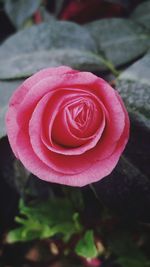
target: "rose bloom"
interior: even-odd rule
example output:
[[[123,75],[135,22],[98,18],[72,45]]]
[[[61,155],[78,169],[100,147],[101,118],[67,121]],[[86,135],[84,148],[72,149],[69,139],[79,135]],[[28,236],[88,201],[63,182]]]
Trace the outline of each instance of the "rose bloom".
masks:
[[[41,179],[50,182],[74,186],[83,186],[99,180],[111,173],[118,161],[123,151],[128,140],[129,132],[129,120],[127,112],[121,99],[117,92],[106,82],[102,79],[89,72],[80,72],[65,66],[60,67],[43,69],[24,81],[22,85],[16,90],[10,100],[9,107],[6,116],[6,124],[9,141],[15,155],[23,164],[28,170]]]

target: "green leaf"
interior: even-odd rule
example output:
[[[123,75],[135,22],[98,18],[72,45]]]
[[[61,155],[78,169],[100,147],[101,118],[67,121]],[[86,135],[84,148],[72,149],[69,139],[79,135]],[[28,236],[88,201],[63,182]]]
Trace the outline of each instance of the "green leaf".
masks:
[[[149,106],[150,100],[150,54],[148,54],[133,64],[123,72],[121,74],[118,78],[116,85],[116,87],[122,97],[130,115],[131,127],[130,141],[128,145],[128,149],[126,152],[127,157],[129,157],[134,164],[145,174],[149,176],[149,166],[150,150],[147,148],[149,143],[150,125],[150,104]],[[145,141],[141,143],[141,137]],[[140,190],[145,190],[145,186]],[[139,213],[143,213],[138,211],[137,211],[137,215]],[[146,198],[146,193],[144,197]]]
[[[26,20],[31,16],[33,15],[36,10],[37,10],[41,3],[41,0],[14,0],[5,0],[4,5],[5,10],[10,19],[15,26],[16,28],[21,27]]]
[[[150,1],[144,1],[143,3],[139,4],[132,14],[131,17],[134,20],[142,25],[147,29],[150,30]]]
[[[150,118],[150,105],[149,107],[150,99],[150,54],[148,54],[144,56],[144,57],[133,64],[128,68],[120,75],[118,79],[117,86],[118,90],[123,98],[127,106],[128,107],[135,111],[142,113],[145,117]]]
[[[19,210],[20,208],[20,216],[16,217],[16,222],[22,226],[9,232],[7,236],[7,242],[12,243],[12,242],[25,241],[36,239],[40,239],[52,237],[56,235],[61,235],[64,241],[66,242],[70,239],[72,235],[81,231],[82,227],[80,226],[79,217],[75,215],[76,213],[67,199],[52,199],[54,200],[49,200],[45,202],[39,203],[35,203],[30,206],[26,206],[23,201],[20,201]],[[78,219],[78,224],[77,222]]]
[[[7,110],[7,106],[2,106],[4,107],[0,107],[0,138],[1,138],[6,135],[5,122],[5,115]]]
[[[60,1],[55,1],[55,14],[57,17],[60,13],[63,7],[65,1],[63,0],[58,0]]]
[[[46,7],[41,5],[38,10],[39,10],[40,13],[42,18],[43,22],[48,22],[56,20],[56,16],[55,18],[54,14],[51,13],[45,8]]]
[[[13,230],[9,231],[9,233],[7,235],[7,239],[6,239],[8,243],[12,243],[20,241],[24,239],[22,234],[24,231],[24,227],[20,227],[20,228]]]
[[[42,226],[41,224],[37,225],[32,221],[30,221],[30,224],[32,224],[32,227],[27,226],[23,226],[19,228],[12,230],[9,232],[6,239],[8,243],[22,242],[26,241],[30,241],[36,239],[41,239],[49,237],[53,235],[53,234],[50,228],[44,225]]]
[[[82,211],[83,211],[84,207],[84,201],[82,191],[81,192],[80,188],[74,187],[76,188],[72,187],[63,187],[63,192],[66,197],[67,198],[71,200],[72,204],[78,212],[79,210]],[[75,216],[76,218],[76,215]]]
[[[6,136],[5,121],[5,115],[7,108],[10,97],[15,89],[19,86],[22,81],[18,81],[4,82],[0,81],[0,138],[4,136],[5,134]]]
[[[0,61],[3,59],[8,59],[17,55],[17,56],[21,54],[28,53],[36,52],[46,50],[62,48],[78,49],[78,50],[82,51],[86,50],[91,51],[96,51],[96,45],[88,31],[82,27],[74,23],[70,22],[55,21],[51,21],[46,23],[42,23],[20,31],[8,38],[0,47]]]
[[[30,75],[40,69],[49,66],[56,66],[64,64],[71,66],[80,70],[97,71],[104,71],[109,69],[114,75],[118,74],[112,64],[112,63],[105,59],[100,55],[97,54],[97,46],[88,31],[84,28],[74,23],[68,22],[57,22],[52,21],[48,23],[43,23],[37,26],[33,26],[27,29],[21,31],[6,40],[0,47],[0,61],[4,64],[1,64],[0,73],[0,79],[8,79],[26,77]]]
[[[150,266],[150,261],[149,263],[146,259],[145,261],[140,261],[139,263],[139,259],[134,258],[136,259],[134,259],[130,258],[130,259],[122,257],[121,257],[116,261],[123,267],[146,267]]]
[[[143,57],[134,63],[123,72],[121,74],[119,77],[119,79],[123,80],[134,81],[136,82],[137,81],[142,84],[149,85],[150,87],[150,52]]]
[[[62,65],[67,65],[80,70],[92,71],[97,70],[106,70],[107,68],[104,63],[103,59],[96,55],[87,51],[82,51],[75,49],[51,49],[53,50],[45,51],[41,51],[23,54],[16,55],[13,57],[3,60],[4,59],[1,60],[0,71],[0,79],[10,79],[27,77],[31,75],[37,71],[43,68],[50,67],[54,67]]]
[[[83,238],[80,239],[77,244],[75,248],[75,253],[76,251],[77,255],[87,258],[92,258],[96,257],[98,253],[96,247],[94,240],[94,235],[92,230],[87,230],[83,237]]]
[[[131,127],[130,141],[128,145],[128,149],[126,152],[127,157],[131,160],[131,162],[135,164],[141,171],[149,177],[149,166],[150,150],[146,148],[149,146],[150,123],[150,73],[150,58],[149,54],[133,64],[128,68],[120,75],[118,80],[116,84],[116,87],[122,97],[130,115]],[[147,198],[145,188],[147,187],[143,184],[140,190],[144,192],[145,199]],[[134,214],[142,214],[142,210],[141,212],[139,208]],[[148,181],[145,180],[144,184],[145,183],[149,187]],[[145,141],[143,143],[141,139]],[[144,197],[142,202],[144,203]]]
[[[99,52],[103,55],[116,66],[120,66],[121,65],[129,62],[138,57],[146,52],[149,46],[149,36],[143,32],[143,28],[132,21],[128,19],[114,18],[110,19],[103,19],[95,21],[90,23],[85,26],[89,31],[95,40],[98,46]]]
[[[13,164],[14,176],[16,176],[12,178],[12,184],[20,195],[24,195],[27,186],[30,178],[30,173],[23,165],[19,160],[15,159]]]
[[[73,210],[73,209],[70,203],[65,199],[54,199],[44,202],[36,203],[29,206],[26,206],[23,202],[22,200],[20,203],[20,213],[27,216],[27,218],[31,218],[38,221],[43,222],[49,223],[50,225],[54,225],[55,223],[62,222],[66,221],[71,219],[72,222]]]
[[[130,233],[123,230],[121,231],[115,232],[111,237],[110,235],[109,243],[109,247],[112,252],[117,255],[117,259],[116,261],[121,264],[122,267],[143,267],[148,266],[148,260],[142,252],[138,247],[132,240],[132,238],[131,233]]]

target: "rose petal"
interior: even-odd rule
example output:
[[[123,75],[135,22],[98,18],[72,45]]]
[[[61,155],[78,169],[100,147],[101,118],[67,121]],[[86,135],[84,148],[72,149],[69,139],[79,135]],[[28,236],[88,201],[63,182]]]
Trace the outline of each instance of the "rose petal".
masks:
[[[115,152],[111,156],[106,159],[102,161],[98,161],[84,172],[74,175],[72,175],[62,174],[54,171],[48,167],[41,161],[37,158],[37,156],[33,153],[32,148],[30,145],[29,139],[26,134],[18,136],[18,152],[20,160],[21,160],[26,168],[32,171],[33,175],[34,174],[41,179],[51,182],[68,185],[73,186],[78,186],[78,187],[87,185],[87,184],[95,182],[110,174],[116,165],[123,150],[127,142],[129,133],[129,121],[127,113],[126,116],[126,122],[127,122],[123,132],[122,137],[116,148]],[[21,137],[21,143],[20,141],[20,137]]]
[[[71,174],[75,173],[80,172],[89,167],[94,159],[92,159],[90,163],[89,161],[86,157],[82,156],[75,156],[82,154],[85,150],[90,149],[95,146],[103,131],[105,124],[105,120],[103,120],[103,121],[100,128],[98,129],[97,136],[90,141],[84,146],[82,148],[82,146],[76,149],[66,149],[60,148],[62,149],[55,147],[53,149],[49,146],[48,148],[44,146],[40,135],[42,122],[43,120],[43,106],[45,106],[49,100],[51,93],[49,93],[43,97],[39,102],[36,107],[32,115],[32,117],[30,121],[29,126],[30,141],[32,145],[34,151],[38,156],[45,164],[53,169],[62,173],[67,173]],[[55,112],[51,112],[51,109],[49,115],[51,115],[50,119],[53,120],[52,118],[57,112],[58,107],[54,105],[54,101],[55,100],[51,101],[53,103],[51,108]],[[59,98],[58,101],[59,105],[61,105],[61,102]],[[20,131],[20,141],[21,139],[22,134]],[[73,155],[72,157],[70,156]]]
[[[52,75],[62,75],[66,73],[76,73],[77,71],[71,69],[71,68],[64,66],[60,66],[62,67],[54,68],[49,68],[42,70],[35,74],[30,77],[31,78],[26,79],[24,83],[20,86],[18,88],[14,93],[11,98],[9,104],[9,108],[6,115],[6,127],[8,135],[8,138],[11,144],[12,149],[16,157],[18,158],[18,155],[16,147],[16,137],[18,133],[20,126],[16,120],[16,115],[18,111],[18,107],[21,105],[23,100],[31,88],[42,79],[43,79]]]
[[[6,117],[6,121],[9,139],[15,154],[29,170],[42,179],[53,182],[75,186],[82,186],[100,180],[111,172],[117,163],[122,152],[127,142],[129,133],[129,120],[126,110],[122,101],[116,92],[103,80],[90,73],[83,72],[81,73],[74,71],[66,67],[60,68],[48,69],[34,75],[23,83],[18,89],[12,98],[10,103],[10,107]],[[103,116],[103,129],[99,137],[94,144],[93,148],[86,151],[82,151],[82,154],[76,155],[68,155],[58,154],[60,148],[58,145],[58,151],[49,151],[42,142],[40,134],[44,109],[49,100],[46,95],[57,90],[61,93],[64,88],[71,91],[79,90],[96,96],[102,104],[101,107],[105,115],[106,120],[105,125]],[[57,133],[53,123],[53,128],[49,128],[53,135]],[[81,154],[81,148],[75,148],[74,151],[78,150]],[[37,120],[39,115],[41,121]],[[63,122],[63,117],[60,121]],[[29,135],[30,128],[30,137]]]
[[[83,89],[83,79],[84,81],[84,89],[88,91],[88,90],[92,92],[97,94],[99,98],[103,101],[106,106],[110,118],[109,123],[107,122],[106,132],[103,138],[104,139],[101,143],[102,148],[98,149],[104,152],[97,157],[105,158],[112,153],[116,145],[116,141],[120,136],[123,130],[124,126],[124,114],[121,107],[120,103],[117,98],[113,89],[103,80],[90,73],[83,72],[83,73],[68,74],[61,76],[57,81],[56,77],[48,78],[43,80],[34,86],[27,95],[21,106],[18,110],[18,121],[19,125],[28,124],[28,120],[30,119],[31,115],[36,104],[40,99],[44,95],[48,92],[58,88],[61,90],[61,86],[67,84],[69,87],[70,83],[72,89],[78,85],[80,85]],[[24,114],[24,120],[21,115],[21,114]]]
[[[105,124],[105,116],[106,111],[105,108],[101,102],[98,103],[101,109],[100,114],[101,118],[101,122],[96,132],[91,136],[83,138],[75,136],[70,130],[66,125],[65,121],[63,126],[62,124],[61,136],[63,141],[74,144],[77,144],[81,147],[77,148],[64,148],[53,143],[51,136],[53,129],[53,123],[55,120],[56,114],[64,100],[65,96],[66,96],[68,100],[73,94],[74,97],[74,93],[86,97],[88,95],[81,91],[73,90],[71,96],[65,88],[62,92],[58,91],[59,95],[55,95],[55,99],[51,99],[50,103],[44,112],[43,118],[41,113],[42,111],[42,102],[41,104],[37,106],[36,110],[34,111],[33,118],[35,115],[35,121],[37,116],[37,120],[41,119],[41,126],[44,121],[43,125],[49,125],[49,129],[50,137],[48,134],[42,133],[42,139],[45,145],[51,150],[58,153],[66,155],[77,155],[85,152],[85,151],[90,149],[96,145],[96,144],[99,140],[103,132]],[[40,109],[40,114],[38,114],[38,106]],[[32,124],[35,125],[34,121]],[[55,106],[55,102],[56,100],[56,104]],[[92,94],[91,97],[92,99]],[[46,114],[46,119],[45,117]],[[34,125],[33,128],[34,130]]]

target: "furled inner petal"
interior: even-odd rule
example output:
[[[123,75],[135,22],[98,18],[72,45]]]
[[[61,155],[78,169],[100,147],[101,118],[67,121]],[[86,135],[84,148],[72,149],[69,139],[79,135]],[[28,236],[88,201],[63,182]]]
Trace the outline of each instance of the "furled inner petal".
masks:
[[[43,114],[46,110],[45,109],[47,103],[49,110],[49,112],[51,107],[53,111],[47,115],[51,115],[50,120],[51,122],[54,119],[64,98],[63,97],[58,99],[58,95],[56,94],[53,95],[54,98],[51,98],[53,94],[49,93],[43,97],[39,102],[34,110],[29,125],[29,136],[32,147],[34,152],[42,162],[54,170],[61,173],[72,174],[78,173],[88,168],[92,165],[92,161],[87,160],[87,158],[82,156],[81,154],[92,146],[95,146],[95,142],[99,142],[98,141],[104,129],[105,125],[105,116],[102,122],[101,126],[98,130],[97,133],[91,141],[87,144],[78,148],[68,149],[61,147],[62,146],[57,147],[53,146],[52,148],[53,144],[49,143],[49,147],[45,145],[40,135],[42,123],[47,124],[46,120],[43,122]],[[23,133],[20,132],[20,139]],[[57,149],[57,153],[52,151]],[[23,132],[27,129],[22,130]],[[56,98],[58,101],[57,103]],[[63,94],[64,97],[64,91]],[[48,104],[51,103],[51,105]]]
[[[102,121],[102,113],[101,106],[100,108],[97,102],[90,98],[85,98],[78,101],[75,101],[74,103],[67,107],[67,112],[68,126],[69,124],[71,130],[76,136],[86,138],[84,137],[88,137],[95,133],[99,126],[100,126],[100,122]]]
[[[77,97],[66,104],[66,106],[62,108],[61,109],[58,113],[54,121],[53,127],[52,128],[52,132],[50,132],[51,137],[52,135],[52,140],[56,143],[65,147],[77,147],[84,144],[96,134],[98,129],[101,125],[101,123],[103,119],[103,113],[100,105],[87,96]],[[63,134],[64,129],[69,139],[68,138],[67,140],[66,135]]]
[[[95,146],[99,140],[103,132],[105,125],[105,115],[106,111],[101,102],[94,96],[81,91],[81,89],[79,92],[74,90],[71,92],[66,89],[62,90],[62,95],[54,93],[54,98],[49,101],[43,115],[43,124],[41,138],[46,147],[52,151],[68,155],[75,155],[83,153],[88,150]],[[91,108],[91,110],[80,110],[81,102],[83,106],[88,103],[88,109]],[[75,112],[74,107],[76,110],[79,104],[79,112]],[[81,120],[86,120],[81,126]],[[79,113],[83,113],[83,114],[80,114],[81,118],[79,119]],[[76,113],[77,116],[73,117]],[[84,113],[89,113],[85,115]]]

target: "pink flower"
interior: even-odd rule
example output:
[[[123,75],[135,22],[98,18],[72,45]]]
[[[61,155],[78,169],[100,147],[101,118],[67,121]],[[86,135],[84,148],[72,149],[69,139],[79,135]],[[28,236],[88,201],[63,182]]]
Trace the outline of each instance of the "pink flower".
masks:
[[[100,267],[102,263],[100,259],[97,258],[87,259],[84,258],[83,260],[84,266],[89,267]]]
[[[118,161],[124,149],[128,139],[129,133],[129,118],[123,103],[117,92],[106,82],[102,79],[88,72],[80,72],[67,67],[63,66],[56,68],[48,68],[38,72],[23,82],[23,83],[14,93],[10,101],[8,111],[6,115],[6,124],[9,141],[14,153],[19,160],[23,163],[25,167],[38,177],[46,181],[73,186],[83,186],[99,180],[111,173]]]

